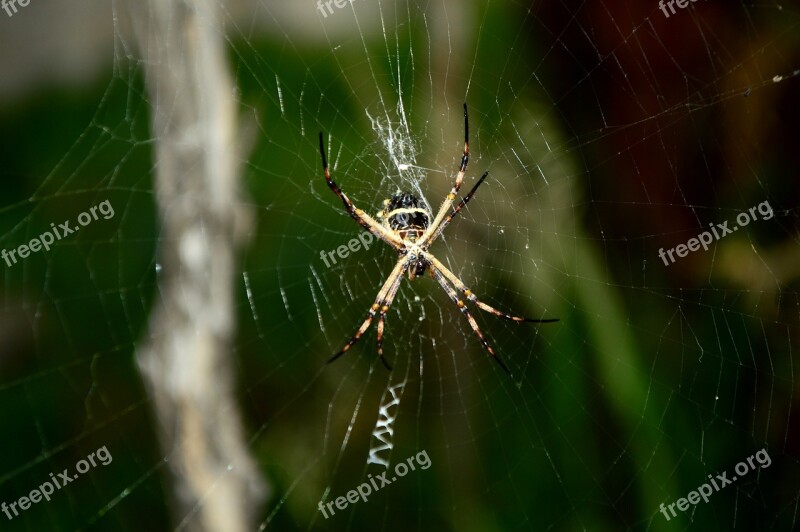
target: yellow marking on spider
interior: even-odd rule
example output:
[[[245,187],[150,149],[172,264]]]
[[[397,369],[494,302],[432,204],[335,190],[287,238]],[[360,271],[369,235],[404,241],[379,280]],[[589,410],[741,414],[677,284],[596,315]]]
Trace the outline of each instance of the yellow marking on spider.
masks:
[[[464,300],[458,300],[457,304],[459,308],[463,308],[465,305],[463,301]]]
[[[398,208],[393,210],[386,214],[386,217],[391,217],[397,214],[410,214],[417,213],[428,214],[428,211],[422,208]]]

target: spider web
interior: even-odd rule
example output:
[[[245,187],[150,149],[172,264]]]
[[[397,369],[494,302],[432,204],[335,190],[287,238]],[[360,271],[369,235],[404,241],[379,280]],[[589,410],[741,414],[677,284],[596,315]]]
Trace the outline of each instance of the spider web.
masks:
[[[257,218],[237,276],[238,337],[234,353],[250,447],[273,491],[258,522],[266,529],[475,530],[730,528],[796,529],[799,463],[794,359],[798,339],[797,138],[800,11],[792,5],[697,2],[666,17],[655,2],[552,3],[354,0],[323,15],[313,2],[223,4],[243,123],[252,134],[253,149],[244,162],[248,207]],[[106,19],[115,44],[108,75],[84,96],[33,101],[23,111],[3,110],[6,187],[0,216],[3,249],[11,249],[106,199],[114,205],[115,216],[11,267],[3,267],[1,396],[5,408],[0,500],[11,502],[104,444],[115,458],[8,523],[2,529],[168,529],[166,465],[133,356],[157,293],[159,232],[155,222],[149,106],[141,71],[115,6]],[[463,150],[463,102],[470,110],[470,163],[461,194],[486,170],[490,177],[430,250],[485,302],[512,313],[561,321],[542,325],[509,323],[473,308],[475,319],[514,376],[491,361],[464,318],[433,279],[404,280],[387,318],[383,350],[394,369],[388,373],[377,359],[374,327],[336,363],[326,364],[360,325],[397,256],[377,239],[365,250],[359,229],[323,180],[316,136],[322,130],[333,177],[356,205],[374,216],[396,191],[412,191],[435,212],[452,185]],[[658,510],[762,449],[773,461],[667,521]],[[765,201],[774,213],[666,266],[658,255]],[[394,482],[327,518],[317,509],[387,470]],[[397,479],[395,465],[425,452],[431,464]],[[0,23],[20,31],[24,12]]]

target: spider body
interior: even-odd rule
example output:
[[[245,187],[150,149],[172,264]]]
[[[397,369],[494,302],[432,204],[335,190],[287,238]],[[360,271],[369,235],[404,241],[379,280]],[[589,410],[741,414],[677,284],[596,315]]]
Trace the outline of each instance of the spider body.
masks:
[[[428,210],[420,206],[422,203],[418,197],[411,193],[407,192],[399,192],[391,197],[391,199],[384,201],[386,207],[378,216],[385,219],[388,226],[391,230],[396,231],[404,238],[410,237],[415,239],[422,235],[429,225],[429,221],[432,215]]]
[[[400,192],[384,201],[385,208],[377,215],[384,220],[385,227],[399,236],[403,243],[404,247],[398,251],[401,256],[406,256],[409,262],[408,272],[409,280],[424,274],[428,266],[428,262],[418,254],[416,243],[424,234],[429,225],[429,221],[432,217],[431,213],[423,207],[419,198],[410,192]]]
[[[340,199],[349,215],[366,230],[392,247],[398,254],[398,260],[380,290],[363,323],[341,350],[330,358],[329,362],[334,361],[346,352],[356,343],[378,315],[377,336],[377,350],[381,360],[388,369],[392,369],[383,356],[382,346],[386,315],[396,295],[403,277],[407,272],[410,281],[428,271],[439,284],[466,319],[489,355],[510,375],[510,372],[484,336],[459,293],[480,309],[501,318],[517,322],[554,322],[558,319],[533,319],[507,314],[479,300],[472,291],[428,250],[431,245],[473,196],[489,172],[485,172],[472,188],[454,208],[453,205],[465,175],[469,158],[469,124],[466,104],[464,104],[464,150],[455,183],[434,217],[417,196],[409,192],[399,192],[384,201],[384,209],[377,214],[383,223],[378,222],[362,210],[355,207],[347,196],[331,178],[324,147],[323,134],[319,134],[320,150],[325,178],[329,187]]]

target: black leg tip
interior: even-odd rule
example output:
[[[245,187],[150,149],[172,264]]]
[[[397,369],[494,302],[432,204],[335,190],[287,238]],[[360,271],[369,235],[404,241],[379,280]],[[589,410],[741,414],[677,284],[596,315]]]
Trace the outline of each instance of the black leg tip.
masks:
[[[560,321],[561,320],[557,318],[547,319],[538,319],[526,318],[525,317],[524,322],[533,323],[552,323]]]
[[[323,165],[323,168],[327,168],[327,159],[325,153],[323,132],[319,131],[319,147]]]
[[[388,371],[392,371],[393,369],[392,367],[385,358],[386,357],[381,356],[380,359],[384,366]]]
[[[496,355],[495,354],[492,358],[496,361],[505,372],[513,379],[513,375],[512,374],[508,368],[500,358]]]
[[[327,364],[329,364],[333,362],[344,354],[344,351],[342,351],[334,355],[327,360]]]

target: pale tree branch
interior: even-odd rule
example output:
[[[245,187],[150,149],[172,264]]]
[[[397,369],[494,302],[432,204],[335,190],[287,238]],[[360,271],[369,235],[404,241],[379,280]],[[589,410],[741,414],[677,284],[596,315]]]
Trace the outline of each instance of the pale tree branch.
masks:
[[[236,248],[243,230],[243,203],[238,198],[240,165],[243,155],[239,152],[234,85],[226,61],[220,0],[128,0],[127,5],[141,53],[152,116],[155,160],[155,190],[160,223],[158,293],[147,333],[136,354],[158,418],[162,446],[169,463],[174,524],[182,529],[209,531],[252,531],[259,506],[267,491],[248,449],[234,392],[234,375],[231,345],[235,329],[233,295]]]

